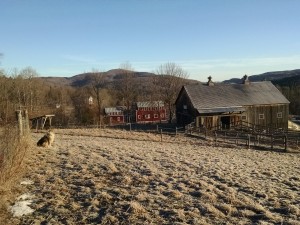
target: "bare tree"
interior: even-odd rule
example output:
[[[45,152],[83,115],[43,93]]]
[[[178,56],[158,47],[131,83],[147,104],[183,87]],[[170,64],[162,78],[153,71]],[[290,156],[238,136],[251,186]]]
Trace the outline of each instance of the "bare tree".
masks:
[[[129,62],[120,65],[120,67],[121,71],[122,69],[121,76],[121,82],[119,82],[117,86],[119,93],[120,98],[121,98],[123,103],[126,107],[127,109],[131,109],[130,108],[137,95],[137,86],[135,82],[135,74],[134,70],[131,65]]]
[[[127,109],[125,113],[126,121],[129,122],[131,121],[131,116],[130,111],[131,113],[131,107],[133,102],[136,101],[138,94],[138,86],[136,82],[134,69],[132,68],[131,64],[127,62],[128,63],[121,64],[120,66],[121,72],[120,81],[116,84],[116,88],[118,91],[118,97],[120,101],[126,108]]]
[[[92,83],[91,87],[92,89],[92,94],[96,97],[97,107],[97,111],[98,121],[100,125],[102,122],[102,108],[104,97],[101,93],[106,81],[107,77],[107,76],[104,72],[100,72],[94,69],[91,77]]]
[[[33,111],[33,99],[35,95],[36,90],[35,86],[35,82],[34,78],[38,77],[38,75],[37,71],[30,67],[26,67],[20,71],[19,75],[23,80],[23,94],[23,101],[25,106],[28,107],[31,112]]]
[[[188,73],[185,71],[178,65],[174,63],[167,63],[160,66],[159,67],[156,71],[156,75],[153,80],[154,86],[156,89],[157,94],[158,92],[158,97],[165,103],[168,111],[168,117],[169,123],[171,122],[174,117],[175,113],[175,109],[174,105],[178,94],[182,86],[187,82],[184,80],[188,78]]]

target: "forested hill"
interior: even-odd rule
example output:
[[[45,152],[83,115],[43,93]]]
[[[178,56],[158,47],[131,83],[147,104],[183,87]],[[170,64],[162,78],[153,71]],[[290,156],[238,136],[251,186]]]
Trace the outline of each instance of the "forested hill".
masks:
[[[272,81],[272,82],[286,97],[290,102],[290,114],[299,115],[300,115],[300,75],[296,75],[298,76],[286,77],[281,79],[275,80]]]
[[[272,81],[284,79],[288,80],[289,79],[287,78],[300,76],[300,69],[295,69],[297,70],[278,71],[268,72],[261,74],[257,75],[253,75],[249,76],[249,80],[253,82],[261,81],[265,80]],[[223,83],[241,83],[242,77],[238,78],[233,78],[228,80],[224,80]]]
[[[138,80],[141,82],[146,82],[150,80],[154,75],[153,73],[143,72],[126,71],[121,69],[114,69],[104,72],[89,72],[76,75],[75,75],[71,77],[39,77],[37,78],[43,81],[43,82],[49,84],[47,85],[59,86],[63,85],[64,86],[71,86],[77,88],[91,85],[94,81],[93,80],[95,75],[105,75],[106,79],[105,78],[105,83],[104,87],[111,83],[121,81],[124,76],[129,72],[131,73],[133,79]]]

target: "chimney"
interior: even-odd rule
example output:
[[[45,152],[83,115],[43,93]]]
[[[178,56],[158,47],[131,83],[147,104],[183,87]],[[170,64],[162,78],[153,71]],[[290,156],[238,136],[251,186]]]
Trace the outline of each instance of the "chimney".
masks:
[[[246,74],[243,76],[242,83],[242,84],[249,85],[250,83],[250,82],[247,75]]]
[[[207,85],[210,86],[214,86],[214,82],[212,81],[212,77],[210,76],[209,75]]]

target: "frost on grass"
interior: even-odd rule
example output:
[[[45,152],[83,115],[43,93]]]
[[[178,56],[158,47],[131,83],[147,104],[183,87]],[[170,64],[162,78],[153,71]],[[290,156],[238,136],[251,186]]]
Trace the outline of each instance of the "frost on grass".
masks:
[[[164,136],[161,143],[159,135],[139,132],[129,132],[117,130],[81,129],[73,130],[58,130],[54,149],[48,149],[42,154],[37,152],[32,155],[31,163],[32,173],[28,178],[36,184],[26,186],[33,191],[38,199],[35,203],[35,213],[21,218],[18,224],[39,224],[48,222],[52,224],[273,224],[279,223],[296,224],[300,219],[300,211],[299,207],[300,197],[300,154],[251,150],[240,148],[215,147],[202,140],[178,136]]]

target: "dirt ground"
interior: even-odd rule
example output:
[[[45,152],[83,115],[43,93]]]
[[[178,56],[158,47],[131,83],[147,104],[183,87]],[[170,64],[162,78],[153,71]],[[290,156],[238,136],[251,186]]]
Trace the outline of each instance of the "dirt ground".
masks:
[[[28,170],[24,178],[33,181],[23,191],[33,194],[35,198],[31,208],[35,210],[32,214],[19,217],[11,217],[9,224],[300,224],[300,153],[284,153],[268,151],[261,151],[239,147],[234,148],[216,147],[204,141],[186,137],[174,137],[164,136],[161,143],[159,135],[115,130],[75,129],[73,130],[56,130],[56,138],[53,146],[49,148],[34,148],[28,162]],[[32,133],[34,143],[41,137],[42,133]]]

